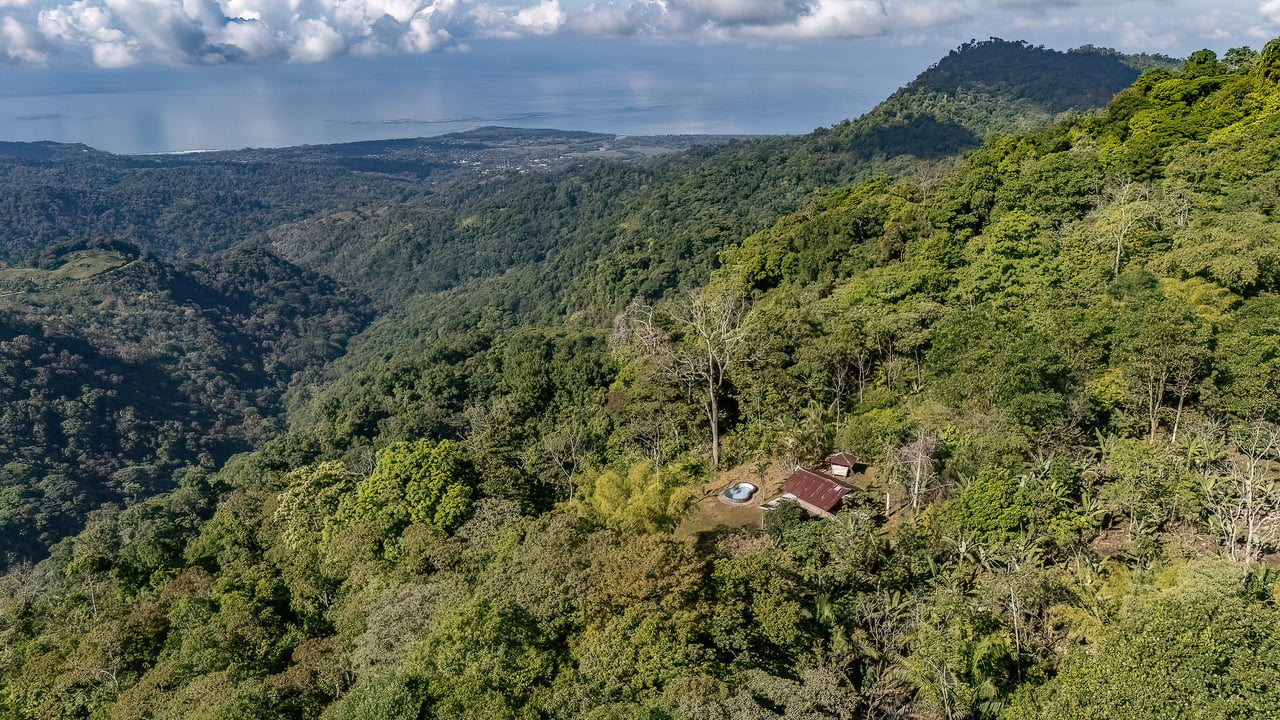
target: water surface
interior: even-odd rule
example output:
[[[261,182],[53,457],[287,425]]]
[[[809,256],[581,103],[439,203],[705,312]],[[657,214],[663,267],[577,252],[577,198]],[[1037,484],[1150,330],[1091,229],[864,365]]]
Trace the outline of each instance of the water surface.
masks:
[[[920,52],[887,44],[878,52],[868,52],[867,41],[835,41],[803,49],[663,45],[560,38],[476,43],[469,52],[383,58],[346,58],[318,65],[135,68],[125,70],[0,68],[0,140],[80,142],[112,152],[133,153],[282,146],[435,135],[491,124],[637,134],[764,134],[804,132],[861,114],[924,68]]]

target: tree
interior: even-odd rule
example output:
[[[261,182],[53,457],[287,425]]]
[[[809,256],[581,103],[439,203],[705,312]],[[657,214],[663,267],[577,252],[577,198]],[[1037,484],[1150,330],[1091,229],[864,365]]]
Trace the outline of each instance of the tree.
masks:
[[[710,430],[712,467],[720,467],[720,401],[728,373],[740,360],[747,336],[745,300],[740,296],[728,291],[701,290],[692,292],[668,312],[662,313],[636,298],[615,321],[613,339],[615,347],[633,347],[654,361],[659,375],[668,381],[681,383],[702,394]]]
[[[1206,478],[1206,499],[1210,506],[1211,523],[1218,529],[1227,552],[1237,561],[1249,566],[1257,562],[1263,551],[1280,536],[1280,485],[1277,481],[1274,465],[1280,458],[1280,427],[1261,421],[1257,421],[1234,433],[1234,452],[1228,455],[1223,476]]]
[[[1118,277],[1126,244],[1139,229],[1156,217],[1158,209],[1157,203],[1153,199],[1150,185],[1131,181],[1127,181],[1105,190],[1106,201],[1095,226],[1103,238],[1114,245],[1112,268],[1113,276]]]
[[[552,431],[542,433],[538,445],[526,451],[526,455],[540,455],[556,470],[555,483],[560,487],[564,488],[563,495],[571,499],[576,493],[576,480],[586,462],[589,453],[590,431],[586,424],[572,419],[559,425]]]
[[[461,605],[441,620],[408,663],[408,667],[424,678],[433,701],[433,716],[475,720],[507,720],[542,717],[541,707],[545,702],[551,680],[561,659],[552,640],[523,608],[503,600],[478,599]]]
[[[930,431],[919,429],[914,433],[910,442],[898,449],[894,458],[896,466],[904,473],[912,512],[918,511],[922,497],[929,491],[934,475],[934,456],[939,446],[939,438]]]
[[[1242,46],[1228,49],[1223,57],[1223,61],[1229,71],[1236,73],[1246,73],[1252,71],[1257,65],[1259,56],[1258,52],[1247,46]]]
[[[1206,49],[1202,49],[1191,54],[1185,64],[1184,73],[1186,77],[1195,77],[1221,74],[1222,68],[1214,51]]]
[[[475,483],[474,474],[460,446],[450,441],[432,442],[425,439],[414,442],[395,443],[379,451],[374,472],[356,485],[354,493],[344,499],[341,515],[351,521],[374,520],[384,532],[395,536],[410,523],[432,525],[450,531],[463,522],[470,510]]]
[[[631,465],[625,473],[605,469],[586,483],[584,500],[591,513],[606,526],[619,531],[636,533],[669,531],[675,526],[692,501],[692,496],[687,486],[691,474],[684,468],[668,468],[664,473],[646,460]]]
[[[1021,555],[1035,555],[1035,546],[1042,545],[1061,549],[1071,546],[1088,525],[1088,520],[1077,513],[1070,498],[1074,489],[1071,477],[1063,477],[1068,471],[1051,468],[1044,475],[1030,474],[1015,478],[1005,469],[987,468],[965,483],[957,497],[944,503],[937,512],[936,526],[960,543],[978,545],[989,555],[1008,552],[1005,565],[1015,565],[1014,559]]]
[[[1100,642],[1071,651],[1053,678],[1040,686],[1025,686],[1005,708],[1001,718],[1042,718],[1046,720],[1083,720],[1103,717],[1115,720],[1157,720],[1165,718],[1268,718],[1280,703],[1280,687],[1270,681],[1280,670],[1280,642],[1276,610],[1270,603],[1247,596],[1240,570],[1217,559],[1190,564],[1163,573],[1160,586],[1129,593],[1116,619],[1108,625]]]
[[[1267,81],[1273,83],[1280,81],[1280,38],[1269,41],[1265,44],[1257,62],[1257,68],[1262,77]]]
[[[394,676],[377,676],[362,680],[338,700],[329,706],[321,716],[323,720],[415,720],[421,716],[422,700],[413,693],[402,679]]]
[[[899,658],[890,675],[913,693],[915,703],[922,716],[958,720],[975,715],[993,715],[999,710],[1004,694],[1011,684],[1016,665],[1016,658],[1004,628],[996,617],[988,613],[962,606],[950,608],[944,602],[933,618],[917,627],[911,641],[911,652]]]
[[[1125,303],[1119,318],[1117,355],[1126,362],[1126,373],[1138,406],[1144,415],[1148,440],[1153,442],[1159,432],[1160,422],[1165,413],[1166,396],[1171,392],[1176,393],[1177,401],[1173,426],[1175,431],[1180,423],[1187,397],[1193,393],[1206,368],[1212,328],[1199,314],[1200,308],[1186,299],[1169,293],[1161,297],[1140,294]]]
[[[1226,412],[1239,419],[1265,419],[1273,422],[1280,421],[1280,299],[1272,295],[1261,295],[1246,301],[1231,317],[1231,322],[1225,325],[1216,337],[1216,351],[1212,357],[1215,383],[1219,386],[1219,401]]]

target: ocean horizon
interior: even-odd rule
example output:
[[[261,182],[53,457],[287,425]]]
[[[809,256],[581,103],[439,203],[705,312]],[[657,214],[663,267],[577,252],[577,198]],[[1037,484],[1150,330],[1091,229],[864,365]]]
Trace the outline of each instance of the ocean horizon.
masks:
[[[863,113],[926,68],[919,49],[889,44],[869,62],[865,48],[831,40],[820,64],[813,55],[777,48],[682,46],[659,47],[583,40],[571,52],[548,52],[540,43],[566,44],[565,39],[515,43],[492,41],[474,51],[376,58],[347,58],[319,65],[287,64],[268,66],[97,68],[2,68],[0,140],[79,143],[121,154],[167,153],[318,144],[439,135],[490,125],[589,131],[630,135],[701,134],[790,134],[807,132]]]

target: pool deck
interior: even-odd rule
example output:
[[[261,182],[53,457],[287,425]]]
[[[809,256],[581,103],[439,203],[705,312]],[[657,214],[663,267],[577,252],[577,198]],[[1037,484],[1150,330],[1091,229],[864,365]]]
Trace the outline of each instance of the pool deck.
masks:
[[[741,528],[760,529],[762,520],[760,506],[766,501],[779,493],[784,477],[776,468],[770,467],[759,473],[752,466],[744,465],[723,472],[703,486],[695,506],[677,527],[674,533],[679,537],[687,537],[719,528],[726,529]],[[722,492],[738,482],[749,482],[758,487],[757,491],[747,502],[733,504],[723,497]]]

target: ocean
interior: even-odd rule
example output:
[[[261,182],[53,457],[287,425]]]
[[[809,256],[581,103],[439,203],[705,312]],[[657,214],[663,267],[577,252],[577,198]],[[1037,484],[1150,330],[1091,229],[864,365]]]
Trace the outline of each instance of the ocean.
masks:
[[[543,127],[629,134],[783,134],[804,132],[864,113],[946,51],[877,41],[833,41],[796,47],[755,48],[732,44],[686,45],[556,38],[476,41],[467,52],[372,58],[349,57],[314,65],[186,67],[144,67],[116,70],[79,67],[0,68],[0,140],[74,142],[117,153],[151,153],[285,146],[438,135],[482,126]]]

